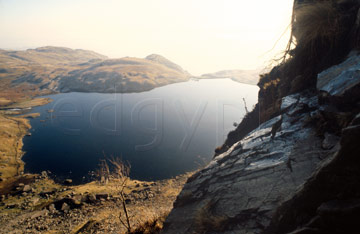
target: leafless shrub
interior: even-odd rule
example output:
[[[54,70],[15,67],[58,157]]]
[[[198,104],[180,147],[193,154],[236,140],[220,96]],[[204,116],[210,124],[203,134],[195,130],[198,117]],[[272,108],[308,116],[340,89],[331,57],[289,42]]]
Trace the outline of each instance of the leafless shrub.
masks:
[[[120,199],[121,207],[119,215],[119,220],[121,224],[125,227],[128,233],[132,232],[132,227],[129,214],[124,191],[128,186],[130,171],[131,167],[129,163],[124,163],[121,158],[117,157],[113,157],[107,158],[104,154],[105,158],[100,161],[100,167],[98,171],[100,176],[100,182],[106,184],[110,180],[116,184],[116,190],[118,194]]]
[[[111,165],[112,165],[113,169],[112,173],[111,174],[111,179],[114,179],[116,182],[117,191],[118,191],[120,198],[121,206],[122,208],[119,214],[119,219],[122,225],[126,228],[129,233],[132,231],[132,228],[128,211],[124,190],[127,186],[127,182],[129,181],[130,170],[131,168],[129,163],[125,164],[121,159],[122,158],[116,158],[112,157],[108,160]]]

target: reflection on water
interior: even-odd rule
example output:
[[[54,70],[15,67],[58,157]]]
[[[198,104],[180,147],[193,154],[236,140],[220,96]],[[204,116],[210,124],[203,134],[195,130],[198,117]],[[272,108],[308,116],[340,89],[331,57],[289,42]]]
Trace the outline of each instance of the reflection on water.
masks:
[[[197,168],[199,164],[203,164],[211,159],[215,147],[222,144],[228,132],[234,128],[234,122],[240,122],[245,113],[243,98],[245,98],[249,109],[257,102],[257,86],[241,84],[228,79],[216,79],[211,80],[190,81],[161,87],[147,92],[124,94],[69,93],[47,96],[55,100],[51,103],[37,108],[31,111],[41,113],[41,117],[31,120],[31,136],[24,139],[24,149],[26,153],[23,159],[26,163],[25,170],[33,173],[48,170],[60,178],[71,178],[78,183],[87,178],[88,172],[96,169],[104,154],[123,158],[131,163],[131,178],[150,180],[168,178]]]

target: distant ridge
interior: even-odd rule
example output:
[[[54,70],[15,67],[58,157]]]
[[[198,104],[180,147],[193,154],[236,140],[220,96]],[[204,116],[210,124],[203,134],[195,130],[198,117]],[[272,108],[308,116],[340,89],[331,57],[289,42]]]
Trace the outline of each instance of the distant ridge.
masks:
[[[34,49],[28,49],[23,51],[7,50],[0,50],[0,54],[11,57],[11,58],[34,63],[45,64],[58,64],[63,63],[70,64],[86,62],[92,59],[100,59],[102,60],[107,59],[107,56],[102,55],[92,51],[79,49],[74,50],[69,48],[63,47],[45,46],[47,47],[41,47]]]
[[[248,84],[256,85],[257,84],[259,80],[259,76],[263,71],[259,69],[257,70],[224,70],[213,73],[209,73],[201,75],[199,78],[209,79],[220,78],[229,78],[237,82]]]
[[[53,92],[99,92],[103,93],[110,92],[140,92],[150,90],[157,87],[178,82],[186,81],[192,76],[178,65],[160,55],[154,54],[148,56],[144,59],[140,58],[128,57],[113,59],[109,59],[108,57],[92,51],[80,49],[72,49],[64,47],[46,46],[33,49],[29,49],[21,51],[9,50],[4,50],[0,49],[0,98],[9,94],[8,90],[27,90],[35,94]],[[14,91],[14,92],[22,94],[22,91]]]
[[[167,67],[178,71],[181,72],[187,73],[187,71],[183,70],[180,66],[176,64],[162,56],[157,54],[150,54],[152,55],[148,55],[145,59],[156,62],[160,64],[165,65]]]

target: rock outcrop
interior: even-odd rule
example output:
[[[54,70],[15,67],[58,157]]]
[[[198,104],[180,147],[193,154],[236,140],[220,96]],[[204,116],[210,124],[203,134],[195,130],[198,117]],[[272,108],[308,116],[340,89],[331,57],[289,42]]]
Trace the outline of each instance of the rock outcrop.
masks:
[[[359,214],[360,182],[358,151],[359,147],[356,143],[359,139],[360,119],[360,82],[359,53],[354,51],[349,56],[345,62],[324,71],[318,75],[317,90],[310,89],[284,97],[279,104],[279,111],[277,115],[262,124],[241,140],[232,145],[227,151],[216,156],[207,167],[190,177],[174,204],[174,208],[167,219],[163,233],[290,233],[335,233],[330,231],[333,226],[340,233],[345,233],[354,222],[354,215]]]

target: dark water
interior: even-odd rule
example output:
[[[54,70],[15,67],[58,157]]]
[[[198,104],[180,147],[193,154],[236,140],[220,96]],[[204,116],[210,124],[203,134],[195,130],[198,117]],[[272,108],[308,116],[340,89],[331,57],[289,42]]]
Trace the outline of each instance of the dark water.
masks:
[[[25,171],[35,173],[43,171],[50,171],[59,179],[72,178],[76,184],[89,180],[88,173],[98,168],[99,161],[105,155],[119,157],[131,163],[131,177],[136,179],[151,180],[168,178],[197,168],[211,159],[215,148],[222,144],[228,132],[235,128],[232,123],[240,122],[245,113],[243,97],[246,101],[249,109],[257,102],[258,87],[239,83],[226,79],[217,79],[212,80],[191,81],[164,86],[147,92],[126,94],[73,93],[69,93],[47,96],[55,100],[51,103],[34,109],[31,112],[39,112],[41,117],[31,120],[31,137],[24,137],[24,154]]]

